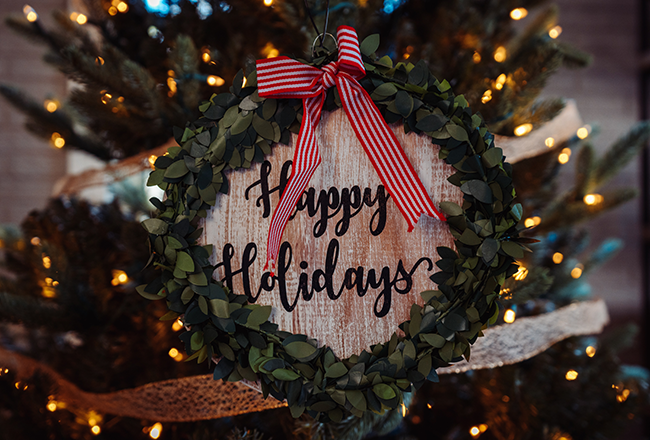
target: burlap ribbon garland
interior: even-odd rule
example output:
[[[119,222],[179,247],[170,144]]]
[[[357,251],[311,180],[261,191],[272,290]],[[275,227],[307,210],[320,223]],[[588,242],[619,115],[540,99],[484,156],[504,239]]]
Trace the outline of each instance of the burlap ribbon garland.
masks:
[[[0,347],[0,367],[10,369],[20,379],[28,378],[37,372],[48,376],[54,384],[53,394],[55,399],[75,408],[92,409],[101,413],[165,422],[180,422],[213,419],[286,406],[286,403],[270,398],[265,400],[255,388],[255,384],[229,383],[213,380],[211,375],[195,376],[152,383],[140,387],[108,393],[91,393],[83,391],[46,365],[27,357]],[[465,361],[438,370],[439,374],[459,373],[464,371],[490,368],[517,363],[535,356],[561,340],[574,336],[600,333],[609,320],[604,301],[599,300],[573,304],[547,314],[517,319],[514,323],[489,328],[473,347],[470,363]]]

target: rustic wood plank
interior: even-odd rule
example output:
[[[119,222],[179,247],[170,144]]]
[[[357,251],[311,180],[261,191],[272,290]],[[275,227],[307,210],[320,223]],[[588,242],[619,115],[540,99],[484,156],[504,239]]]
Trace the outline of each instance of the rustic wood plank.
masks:
[[[347,269],[357,270],[359,266],[364,268],[363,285],[367,284],[368,272],[374,269],[379,281],[382,273],[390,272],[389,281],[398,280],[390,295],[382,294],[385,283],[359,297],[355,287],[351,290],[343,289],[339,299],[331,300],[326,289],[314,293],[309,301],[299,297],[292,313],[283,308],[278,284],[271,292],[262,291],[257,302],[274,306],[273,319],[283,330],[309,335],[330,346],[339,357],[347,357],[356,354],[376,343],[388,340],[400,323],[408,318],[411,305],[415,302],[422,302],[419,293],[424,290],[437,288],[428,277],[438,269],[427,260],[413,272],[411,291],[400,295],[395,289],[408,290],[408,276],[396,275],[400,259],[407,273],[421,257],[429,257],[433,264],[438,258],[435,248],[440,245],[453,247],[453,239],[445,222],[423,216],[414,231],[407,234],[407,223],[389,198],[386,204],[386,223],[384,231],[375,237],[370,232],[371,218],[380,216],[378,204],[363,207],[350,221],[348,233],[336,236],[336,224],[343,216],[343,209],[329,219],[325,233],[319,237],[314,236],[314,227],[321,215],[310,217],[306,211],[300,211],[288,224],[282,240],[291,243],[292,259],[286,277],[286,295],[292,304],[298,290],[301,276],[308,281],[311,288],[314,271],[325,270],[327,249],[333,239],[340,241],[340,250],[333,275],[333,294],[337,296],[346,276]],[[215,245],[214,263],[224,262],[222,251],[227,242],[234,246],[233,271],[241,269],[243,250],[249,242],[256,243],[256,257],[248,272],[252,294],[257,295],[264,269],[267,235],[271,216],[263,218],[263,207],[256,202],[262,193],[260,185],[253,185],[260,177],[261,164],[256,164],[249,170],[229,173],[230,193],[217,199],[217,205],[207,219],[203,241]],[[323,162],[309,184],[316,194],[336,186],[339,197],[344,190],[359,186],[362,193],[367,187],[373,200],[377,195],[380,180],[354,134],[345,114],[341,110],[324,115],[317,129]],[[402,127],[395,126],[394,131],[435,203],[445,200],[461,202],[463,193],[445,180],[454,170],[437,157],[439,148],[432,144],[430,138],[413,134],[405,135]],[[278,185],[280,170],[285,162],[293,158],[292,147],[277,145],[268,159],[271,165],[270,189]],[[232,286],[238,294],[245,291],[242,273],[232,276]],[[384,317],[376,317],[375,304],[379,310],[389,295],[392,304]],[[270,199],[272,209],[276,207],[280,196],[276,190]],[[321,286],[326,278],[323,271],[315,282]],[[225,273],[222,265],[215,273],[222,279]],[[301,271],[299,264],[304,261],[309,266]],[[335,198],[333,190],[329,201],[334,205]],[[247,196],[245,190],[252,185]]]

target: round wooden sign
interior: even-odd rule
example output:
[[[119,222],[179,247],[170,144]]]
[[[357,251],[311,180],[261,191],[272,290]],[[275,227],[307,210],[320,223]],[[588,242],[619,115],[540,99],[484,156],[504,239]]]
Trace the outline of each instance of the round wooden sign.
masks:
[[[228,195],[217,199],[216,205],[206,219],[202,241],[215,245],[211,263],[217,267],[213,275],[234,291],[248,296],[249,301],[274,307],[270,319],[282,330],[296,334],[306,334],[331,347],[338,358],[346,358],[389,339],[401,323],[408,319],[413,303],[423,304],[420,292],[437,288],[430,278],[439,268],[435,265],[438,245],[454,248],[454,240],[446,223],[426,216],[422,217],[412,232],[384,187],[342,110],[324,114],[316,130],[323,160],[312,178],[284,232],[274,278],[264,269],[268,231],[273,211],[291,173],[292,147],[278,144],[263,163],[256,163],[249,169],[229,173],[230,190]],[[405,134],[401,123],[391,127],[435,204],[446,201],[462,204],[463,192],[446,180],[456,170],[438,157],[439,148],[427,135]],[[293,134],[291,145],[297,140]]]

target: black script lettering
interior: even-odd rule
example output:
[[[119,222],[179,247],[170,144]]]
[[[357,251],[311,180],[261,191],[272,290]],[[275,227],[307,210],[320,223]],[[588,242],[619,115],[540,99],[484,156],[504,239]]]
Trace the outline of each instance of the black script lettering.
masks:
[[[297,304],[300,295],[297,292],[292,303],[289,303],[287,292],[286,279],[286,273],[291,265],[292,255],[292,250],[291,245],[287,242],[283,242],[280,248],[277,263],[277,275],[276,275],[278,283],[281,302],[286,311],[290,312],[293,311]]]
[[[293,161],[287,161],[284,163],[281,171],[279,185],[269,189],[269,177],[272,170],[272,166],[270,162],[265,160],[262,164],[260,170],[260,179],[252,183],[245,191],[245,199],[249,201],[249,192],[257,186],[260,186],[261,194],[256,201],[256,206],[259,207],[263,204],[263,211],[262,218],[268,218],[271,214],[271,208],[270,197],[274,192],[279,191],[279,196],[281,197],[287,184],[289,177],[289,171]]]

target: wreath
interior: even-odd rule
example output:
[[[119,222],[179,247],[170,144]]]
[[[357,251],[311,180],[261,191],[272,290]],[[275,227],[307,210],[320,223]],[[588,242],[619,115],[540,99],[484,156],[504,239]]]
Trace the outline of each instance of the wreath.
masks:
[[[425,133],[440,149],[438,156],[457,170],[447,179],[464,193],[462,207],[452,202],[440,202],[457,249],[437,247],[439,271],[430,278],[439,288],[422,292],[424,306],[412,305],[409,319],[400,325],[403,337],[394,332],[390,340],[345,359],[338,359],[331,349],[306,335],[284,332],[268,320],[272,307],[254,304],[213,278],[212,246],[196,243],[202,232],[199,225],[220,194],[228,193],[227,171],[250,167],[253,162],[262,162],[276,143],[288,144],[292,133],[298,133],[304,109],[300,99],[271,99],[258,96],[256,71],[236,74],[229,92],[214,95],[199,107],[204,116],[184,129],[174,128],[174,136],[178,144],[156,160],[147,184],[165,190],[166,200],[151,199],[157,210],[156,217],[142,222],[149,234],[152,251],[150,261],[162,271],[161,276],[137,291],[148,300],[166,299],[169,311],[161,320],[182,318],[186,331],[180,335],[190,359],[215,361],[214,380],[237,381],[244,379],[259,382],[264,395],[287,401],[294,418],[305,412],[322,422],[339,421],[349,413],[361,417],[368,410],[378,413],[400,406],[404,393],[418,389],[426,380],[438,381],[436,369],[470,357],[470,348],[487,325],[495,322],[500,311],[496,302],[505,279],[517,271],[516,258],[521,258],[526,247],[518,239],[522,207],[515,203],[510,164],[505,163],[501,148],[497,148],[480,114],[472,114],[464,97],[454,95],[448,82],[435,79],[424,62],[393,64],[388,56],[377,58],[378,35],[367,37],[360,46],[366,75],[360,82],[388,124],[402,121],[405,132]],[[299,61],[319,68],[334,60],[337,55],[318,48],[312,61]],[[329,112],[342,106],[336,87],[328,90],[323,108]]]

